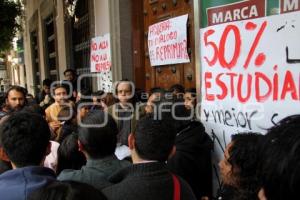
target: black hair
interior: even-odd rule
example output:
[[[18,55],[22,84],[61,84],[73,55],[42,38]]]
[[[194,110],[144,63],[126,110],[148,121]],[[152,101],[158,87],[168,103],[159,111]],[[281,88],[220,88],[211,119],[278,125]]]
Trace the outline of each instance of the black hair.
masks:
[[[235,199],[243,200],[244,199],[254,199],[252,200],[258,199],[257,195],[260,188],[259,180],[258,175],[258,168],[260,160],[260,151],[259,144],[263,137],[264,136],[258,133],[248,132],[246,133],[241,133],[232,135],[232,146],[228,149],[229,157],[227,161],[231,164],[232,168],[231,173],[233,178],[236,182],[235,188],[236,186],[238,191],[239,192],[235,192]]]
[[[44,117],[45,115],[45,111],[37,104],[33,104],[25,106],[22,110],[23,112],[34,113]]]
[[[104,95],[106,93],[102,90],[98,90],[98,91],[92,93],[92,96],[98,96],[96,97]]]
[[[91,158],[96,159],[102,158],[114,154],[115,149],[116,147],[118,130],[117,125],[113,118],[107,113],[100,110],[96,110],[89,112],[87,116],[81,121],[84,126],[79,126],[79,139],[83,146],[84,150],[88,153]]]
[[[169,90],[169,92],[175,92],[175,91],[179,93],[184,93],[185,89],[181,84],[175,84],[171,86]]]
[[[12,169],[11,163],[3,160],[1,158],[0,161],[0,175],[5,172]]]
[[[140,158],[147,160],[156,160],[162,162],[166,161],[174,145],[176,133],[176,131],[170,127],[170,122],[165,115],[161,120],[154,118],[152,114],[148,114],[142,118],[137,122],[136,129],[134,133],[135,143],[135,148],[137,153]]]
[[[79,101],[75,103],[75,107],[77,113],[78,111],[79,113],[78,108],[87,107],[85,106],[91,107],[92,105],[92,101],[89,99],[80,99]]]
[[[48,79],[44,79],[42,83],[43,86],[47,86],[50,87],[52,82],[52,80],[47,78]]]
[[[22,167],[32,165],[40,165],[43,159],[46,155],[46,151],[49,144],[50,136],[50,130],[48,124],[45,119],[41,116],[33,113],[23,112],[18,112],[16,113],[12,113],[3,123],[0,128],[1,143],[10,160],[18,167]]]
[[[83,166],[86,164],[86,159],[83,153],[79,151],[78,145],[77,140],[78,142],[78,134],[74,133],[71,133],[73,134],[67,136],[61,143],[58,149],[57,156],[57,166],[56,170],[57,176],[62,170],[66,169],[70,169],[79,170]]]
[[[28,200],[81,200],[85,199],[92,200],[105,200],[107,199],[100,191],[89,185],[85,183],[81,183],[73,181],[54,181],[37,190],[30,194]]]
[[[151,88],[150,91],[150,95],[154,93],[159,93],[164,94],[166,92],[165,89],[158,87],[153,87],[155,88]]]
[[[185,90],[185,93],[191,93],[192,97],[194,97],[195,99],[196,95],[196,88],[189,88]]]
[[[0,107],[2,107],[5,103],[6,98],[5,100],[6,97],[6,94],[4,92],[0,92]]]
[[[53,88],[53,95],[55,95],[55,91],[60,88],[64,88],[68,94],[69,89],[68,91],[68,85],[65,83],[58,83],[60,84],[55,84]]]
[[[25,100],[26,98],[27,93],[28,93],[26,88],[21,87],[21,86],[14,85],[12,86],[7,90],[5,95],[5,99],[7,99],[10,92],[11,91],[15,90],[16,91],[22,93],[24,97]]]
[[[67,69],[64,71],[64,75],[66,75],[67,72],[71,72],[75,77],[76,75],[76,71],[73,69]]]
[[[87,98],[91,98],[89,97],[93,94],[92,93],[91,89],[87,88],[83,88],[79,91],[77,92],[79,92],[83,95],[88,97],[84,97]]]
[[[276,125],[269,130],[263,142],[263,147],[262,152],[263,156],[261,168],[262,186],[264,190],[267,200],[277,200],[294,199],[298,194],[300,187],[300,119],[300,115],[294,115],[285,118]]]

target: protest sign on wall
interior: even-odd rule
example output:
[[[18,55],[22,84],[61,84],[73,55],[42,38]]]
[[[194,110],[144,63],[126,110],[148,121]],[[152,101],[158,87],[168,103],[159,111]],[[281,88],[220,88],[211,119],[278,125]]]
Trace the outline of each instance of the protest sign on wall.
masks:
[[[91,64],[91,72],[100,72],[109,71],[111,67],[111,53],[110,38],[110,34],[106,34],[103,36],[99,36],[91,39],[91,52],[90,56]]]
[[[300,12],[292,12],[290,13],[260,18],[226,23],[208,27],[200,30],[202,79],[201,80],[202,85],[201,90],[202,95],[201,110],[201,119],[205,126],[207,131],[211,136],[215,142],[214,157],[215,164],[222,158],[225,147],[231,140],[231,135],[240,132],[256,132],[265,133],[266,130],[275,124],[284,117],[295,114],[299,114],[300,88],[300,42],[299,38],[300,32]]]
[[[155,66],[171,64],[186,63],[190,62],[189,57],[187,51],[187,23],[188,15],[183,15],[178,17],[172,18],[149,26],[148,35],[148,47],[151,66]]]
[[[108,33],[103,36],[99,36],[91,39],[91,52],[90,56],[91,68],[91,72],[97,72],[99,76],[97,76],[98,78],[98,88],[99,90],[103,90],[107,92],[111,92],[112,84],[112,76],[111,65],[112,67],[111,58],[111,51],[110,38],[110,34]]]

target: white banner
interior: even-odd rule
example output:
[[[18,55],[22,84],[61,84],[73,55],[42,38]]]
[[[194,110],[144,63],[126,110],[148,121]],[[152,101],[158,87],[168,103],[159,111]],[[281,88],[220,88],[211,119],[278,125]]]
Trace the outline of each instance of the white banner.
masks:
[[[110,34],[108,33],[103,36],[99,36],[91,39],[91,53],[90,58],[91,68],[91,72],[105,72],[110,71],[111,67],[111,51],[110,38]]]
[[[149,26],[148,35],[148,44],[149,54],[151,66],[155,66],[171,64],[186,63],[190,62],[189,57],[187,51],[187,23],[188,15],[184,15],[177,17],[161,22]]]
[[[110,34],[108,33],[103,36],[99,36],[91,39],[91,54],[90,58],[91,66],[91,72],[96,72],[100,75],[98,76],[97,74],[98,80],[98,90],[102,90],[106,92],[111,92],[112,88],[112,76],[111,65],[112,67],[111,60],[111,51],[110,38]]]
[[[215,149],[218,162],[221,158],[225,147],[230,141],[231,135],[242,131],[251,131],[265,133],[266,130],[283,118],[287,116],[300,113],[299,107],[300,97],[300,12],[273,16],[262,18],[229,23],[208,27],[200,30],[202,79],[202,90],[201,119],[205,126],[207,131],[213,138],[216,144]]]

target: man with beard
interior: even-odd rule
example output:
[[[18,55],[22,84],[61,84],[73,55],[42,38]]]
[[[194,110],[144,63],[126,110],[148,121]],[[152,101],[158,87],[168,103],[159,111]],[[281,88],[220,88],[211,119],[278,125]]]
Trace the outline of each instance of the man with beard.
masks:
[[[6,115],[13,112],[21,110],[25,105],[26,103],[26,93],[27,93],[25,88],[18,86],[12,86],[6,93],[5,98],[5,102],[0,112],[0,119]]]

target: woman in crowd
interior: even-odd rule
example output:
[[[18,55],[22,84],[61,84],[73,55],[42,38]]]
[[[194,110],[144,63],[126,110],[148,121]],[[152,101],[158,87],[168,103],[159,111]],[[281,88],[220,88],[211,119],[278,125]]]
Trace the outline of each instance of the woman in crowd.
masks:
[[[222,181],[223,184],[220,190],[219,189],[218,199],[223,200],[259,200],[257,195],[259,190],[258,168],[260,159],[259,144],[263,137],[263,135],[254,133],[241,133],[232,136],[232,140],[226,147],[223,160],[221,160],[219,164]]]

